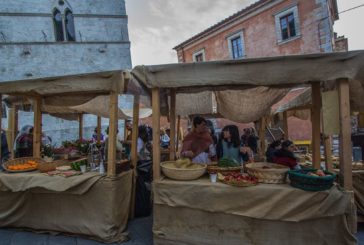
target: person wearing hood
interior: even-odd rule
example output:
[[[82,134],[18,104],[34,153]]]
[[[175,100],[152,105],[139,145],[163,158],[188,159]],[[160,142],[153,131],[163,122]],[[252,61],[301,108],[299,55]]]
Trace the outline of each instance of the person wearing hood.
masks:
[[[281,143],[281,149],[277,150],[274,154],[273,159],[273,163],[275,163],[287,166],[288,167],[293,170],[294,169],[300,169],[297,159],[294,155],[294,151],[296,148],[293,142],[289,140],[287,140]]]
[[[24,125],[26,126],[23,126],[15,140],[14,151],[15,149],[15,156],[16,158],[23,157],[29,157],[33,155],[33,126],[28,125]]]

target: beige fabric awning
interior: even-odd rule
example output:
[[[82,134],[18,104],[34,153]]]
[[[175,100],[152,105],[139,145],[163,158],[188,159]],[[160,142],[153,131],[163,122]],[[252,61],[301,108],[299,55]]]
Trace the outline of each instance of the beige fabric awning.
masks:
[[[320,82],[333,81],[340,78],[348,78],[350,82],[350,88],[352,104],[352,108],[364,108],[364,102],[360,99],[364,91],[364,51],[286,56],[228,61],[222,61],[145,66],[137,66],[132,70],[133,82],[138,84],[144,94],[150,94],[150,88],[161,88],[161,113],[169,112],[163,107],[168,99],[168,89],[176,89],[177,95],[177,101],[176,110],[178,115],[184,116],[194,114],[206,114],[217,113],[231,120],[244,123],[254,121],[269,113],[271,106],[284,97],[291,88],[299,85]],[[303,97],[278,109],[283,111],[291,107],[309,103],[310,99],[309,91]],[[307,118],[308,114],[304,113],[303,117]],[[216,111],[214,111],[214,104],[216,104]]]

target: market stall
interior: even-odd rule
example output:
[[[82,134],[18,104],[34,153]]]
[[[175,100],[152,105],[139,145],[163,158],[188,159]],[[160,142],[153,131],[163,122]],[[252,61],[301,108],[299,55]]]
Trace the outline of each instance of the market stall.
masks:
[[[336,185],[329,190],[314,193],[296,189],[285,184],[272,186],[264,184],[244,189],[220,184],[212,184],[205,180],[178,182],[160,176],[160,148],[153,148],[154,197],[154,220],[153,228],[155,244],[219,244],[227,242],[226,244],[291,244],[320,244],[324,243],[337,244],[355,244],[356,220],[355,208],[353,203],[350,141],[350,121],[349,84],[355,83],[362,86],[364,82],[364,51],[343,53],[319,54],[214,62],[135,67],[132,72],[134,79],[151,91],[153,114],[153,145],[159,145],[159,118],[170,93],[171,102],[180,94],[190,94],[183,104],[175,105],[180,107],[198,106],[201,93],[206,92],[215,94],[217,103],[217,112],[227,118],[238,122],[255,121],[266,115],[272,105],[282,98],[289,88],[300,85],[311,85],[314,91],[312,116],[314,121],[313,142],[319,140],[320,132],[320,114],[321,104],[319,100],[321,82],[328,81],[337,86],[339,95],[341,151],[340,159],[341,169],[339,178],[342,189]],[[319,144],[314,143],[313,150],[314,162],[320,157]],[[326,228],[333,223],[337,224],[339,232]],[[170,115],[175,114],[175,108],[170,107]],[[321,207],[322,203],[328,204],[327,208]],[[310,206],[314,209],[307,213]]]
[[[2,207],[0,211],[0,227],[15,228],[25,228],[40,231],[70,233],[88,237],[105,242],[119,242],[127,240],[126,228],[130,210],[134,174],[131,170],[116,175],[116,143],[118,111],[118,95],[123,92],[126,81],[128,77],[128,73],[120,71],[43,79],[34,81],[30,80],[4,83],[0,84],[0,89],[3,94],[23,96],[29,98],[33,101],[34,117],[33,161],[28,161],[25,165],[33,164],[38,165],[42,164],[40,157],[42,105],[63,106],[76,106],[87,102],[101,95],[109,95],[109,138],[107,175],[92,172],[79,175],[72,173],[72,177],[66,177],[68,173],[61,170],[44,174],[35,172],[21,173],[17,170],[0,173],[0,197],[2,201]]]

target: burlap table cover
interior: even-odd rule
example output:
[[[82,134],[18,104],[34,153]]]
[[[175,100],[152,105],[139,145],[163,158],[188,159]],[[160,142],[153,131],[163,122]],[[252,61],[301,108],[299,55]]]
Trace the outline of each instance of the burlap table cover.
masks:
[[[355,200],[355,203],[360,214],[364,215],[364,170],[354,170],[352,171],[353,177],[353,184]]]
[[[355,206],[353,202],[353,193],[340,191],[337,187],[321,192],[308,192],[293,188],[288,185],[260,184],[254,187],[233,187],[221,183],[211,184],[208,179],[204,178],[194,181],[174,181],[166,179],[154,182],[154,217],[153,222],[154,244],[212,244],[293,244],[297,245],[304,244],[356,244],[356,239],[353,233],[355,229]]]
[[[35,188],[15,192],[9,191],[0,191],[0,227],[13,228],[25,228],[39,231],[69,233],[84,236],[108,243],[125,241],[128,235],[125,231],[127,225],[131,195],[132,179],[132,170],[121,174],[113,178],[99,175],[90,174],[60,179],[39,174],[31,174],[31,179],[39,185]],[[19,178],[19,183],[23,180],[29,180],[30,176],[26,176],[26,174],[16,174]],[[56,181],[64,191],[55,191],[52,181]],[[2,180],[7,179],[2,172],[0,175],[0,186],[4,187]],[[22,189],[23,185],[17,183],[16,188]],[[44,182],[44,178],[48,179],[49,186]],[[78,178],[84,179],[81,182],[76,180]],[[11,182],[7,181],[7,185]],[[75,185],[76,181],[79,185]]]

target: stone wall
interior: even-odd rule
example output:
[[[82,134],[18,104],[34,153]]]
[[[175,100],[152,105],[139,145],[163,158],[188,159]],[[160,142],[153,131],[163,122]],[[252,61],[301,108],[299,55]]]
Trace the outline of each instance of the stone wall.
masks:
[[[20,0],[0,1],[0,82],[5,82],[30,79],[80,74],[116,70],[126,70],[132,68],[130,50],[130,44],[127,23],[127,19],[124,0]],[[76,42],[62,41],[56,43],[52,12],[55,7],[65,9],[67,5],[73,11],[74,19]],[[63,1],[62,5],[58,4]]]

